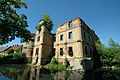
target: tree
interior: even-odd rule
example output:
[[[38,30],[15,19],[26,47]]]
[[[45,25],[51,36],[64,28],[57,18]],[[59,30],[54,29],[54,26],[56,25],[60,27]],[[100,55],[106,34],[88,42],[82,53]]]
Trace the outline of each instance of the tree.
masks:
[[[7,43],[10,41],[14,40],[15,38],[16,37],[21,38],[22,43],[24,41],[32,40],[31,39],[32,36],[30,35],[30,31],[26,29],[28,27],[27,20],[26,22],[27,17],[23,14],[19,14],[15,11],[18,9],[21,9],[22,7],[27,8],[27,3],[23,2],[25,1],[17,0],[0,0],[0,45]]]
[[[50,31],[53,29],[54,24],[51,22],[53,22],[51,18],[50,20],[50,15],[46,14],[43,14],[43,19],[39,20],[42,21],[40,20],[44,21],[44,24],[46,28]],[[38,31],[39,29],[41,26],[42,25],[37,25],[36,28]]]
[[[10,47],[7,51],[8,54],[14,53],[14,50],[11,48]]]
[[[111,66],[120,64],[120,45],[119,44],[115,42],[110,38],[108,45],[108,47],[103,44],[100,43],[100,41],[97,41],[96,44],[96,49],[98,50],[98,54],[100,54],[100,59],[104,67],[105,66],[110,66],[111,68]]]

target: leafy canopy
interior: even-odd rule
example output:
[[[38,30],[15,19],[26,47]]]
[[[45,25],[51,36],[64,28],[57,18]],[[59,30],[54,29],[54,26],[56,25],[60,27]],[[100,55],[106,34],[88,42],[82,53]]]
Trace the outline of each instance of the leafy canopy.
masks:
[[[110,38],[108,45],[108,47],[104,46],[106,45],[100,43],[100,41],[97,41],[96,44],[96,50],[97,48],[99,55],[100,53],[100,59],[103,65],[103,66],[107,66],[120,65],[120,45],[114,41]]]
[[[46,28],[50,31],[52,30],[54,25],[52,19],[50,19],[50,15],[46,14],[43,14],[43,19],[40,20],[44,21],[44,24]],[[36,28],[38,31],[40,29],[41,25],[37,25]]]
[[[17,0],[0,0],[0,45],[7,43],[10,41],[14,40],[15,38],[16,37],[21,38],[21,41],[27,41],[31,39],[30,31],[26,29],[28,27],[27,20],[26,22],[27,17],[23,14],[19,14],[15,11],[18,9],[21,9],[22,7],[27,8],[27,3],[23,2],[25,1]]]

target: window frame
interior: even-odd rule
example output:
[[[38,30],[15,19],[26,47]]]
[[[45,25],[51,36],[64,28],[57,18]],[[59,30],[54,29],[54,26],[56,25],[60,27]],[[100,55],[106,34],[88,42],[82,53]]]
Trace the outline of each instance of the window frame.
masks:
[[[73,57],[73,47],[68,47],[69,49],[68,53],[70,57]],[[70,48],[71,48],[71,49],[70,50]],[[71,53],[72,53],[72,54],[71,55]]]
[[[63,48],[60,48],[60,55],[63,56]],[[61,50],[62,50],[62,51]],[[61,53],[62,52],[62,53]]]
[[[72,21],[70,21],[68,25],[69,25],[70,29],[72,26]]]
[[[63,35],[64,34],[60,35],[60,41],[63,41]]]
[[[69,32],[69,39],[72,39],[73,35],[72,37],[72,32],[73,31]]]
[[[40,36],[37,37],[37,42],[40,41]]]

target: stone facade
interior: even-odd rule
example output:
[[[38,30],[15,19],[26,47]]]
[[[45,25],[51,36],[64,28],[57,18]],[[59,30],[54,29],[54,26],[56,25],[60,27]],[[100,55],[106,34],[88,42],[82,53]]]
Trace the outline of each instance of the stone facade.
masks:
[[[30,41],[28,42],[24,42],[23,48],[22,51],[22,56],[27,58],[29,60],[33,59],[32,58],[33,53],[34,41]],[[30,34],[34,37],[31,38],[35,39],[35,34]]]
[[[72,20],[65,23],[61,25],[57,28],[56,34],[51,34],[45,26],[43,21],[40,21],[39,25],[41,26],[40,30],[36,31],[36,33],[34,45],[32,60],[32,63],[39,65],[47,64],[45,63],[50,60],[50,56],[53,55],[53,49],[55,52],[55,58],[60,62],[64,64],[65,58],[67,58],[70,63],[70,64],[73,68],[74,69],[82,69],[88,70],[92,68],[94,63],[91,59],[95,54],[95,41],[97,41],[99,39],[93,30],[88,27],[82,19],[78,18],[73,20]],[[84,67],[87,65],[89,65],[89,67]]]
[[[36,33],[35,40],[33,52],[32,63],[38,65],[42,65],[46,64],[47,61],[49,61],[49,57],[52,53],[52,35],[44,25],[41,24],[44,24],[40,22],[39,25],[41,25],[41,27],[38,32],[37,30]]]
[[[69,61],[71,66],[75,68],[73,69],[83,69],[83,66],[81,66],[82,63],[85,64],[86,60],[82,59],[85,57],[89,59],[88,60],[87,62],[90,62],[87,65],[89,64],[90,65],[89,68],[85,67],[84,66],[85,70],[89,70],[87,69],[92,68],[93,64],[93,61],[91,60],[91,56],[92,58],[94,53],[95,55],[95,40],[96,42],[99,38],[96,35],[93,30],[92,30],[86,25],[82,19],[78,18],[77,19],[69,21],[63,24],[57,28],[56,36],[54,37],[56,37],[56,41],[54,42],[54,46],[56,53],[55,51],[56,55],[55,56],[58,61],[63,63],[63,65],[66,57]]]

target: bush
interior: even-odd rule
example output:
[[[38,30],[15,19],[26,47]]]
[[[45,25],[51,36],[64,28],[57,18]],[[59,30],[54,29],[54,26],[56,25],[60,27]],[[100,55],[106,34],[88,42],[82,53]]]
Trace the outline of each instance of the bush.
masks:
[[[58,64],[58,62],[55,57],[53,57],[50,63],[53,64]]]
[[[64,65],[61,63],[57,61],[55,57],[53,57],[50,63],[44,66],[45,68],[49,68],[53,70],[53,69],[59,71],[60,70],[71,69],[69,62],[66,57],[65,61],[65,65]]]
[[[27,63],[26,59],[21,56],[21,54],[17,53],[11,53],[5,56],[1,55],[0,56],[0,64],[23,64]]]
[[[67,58],[65,58],[65,67],[68,68],[66,67],[70,66],[69,61],[68,62]]]

